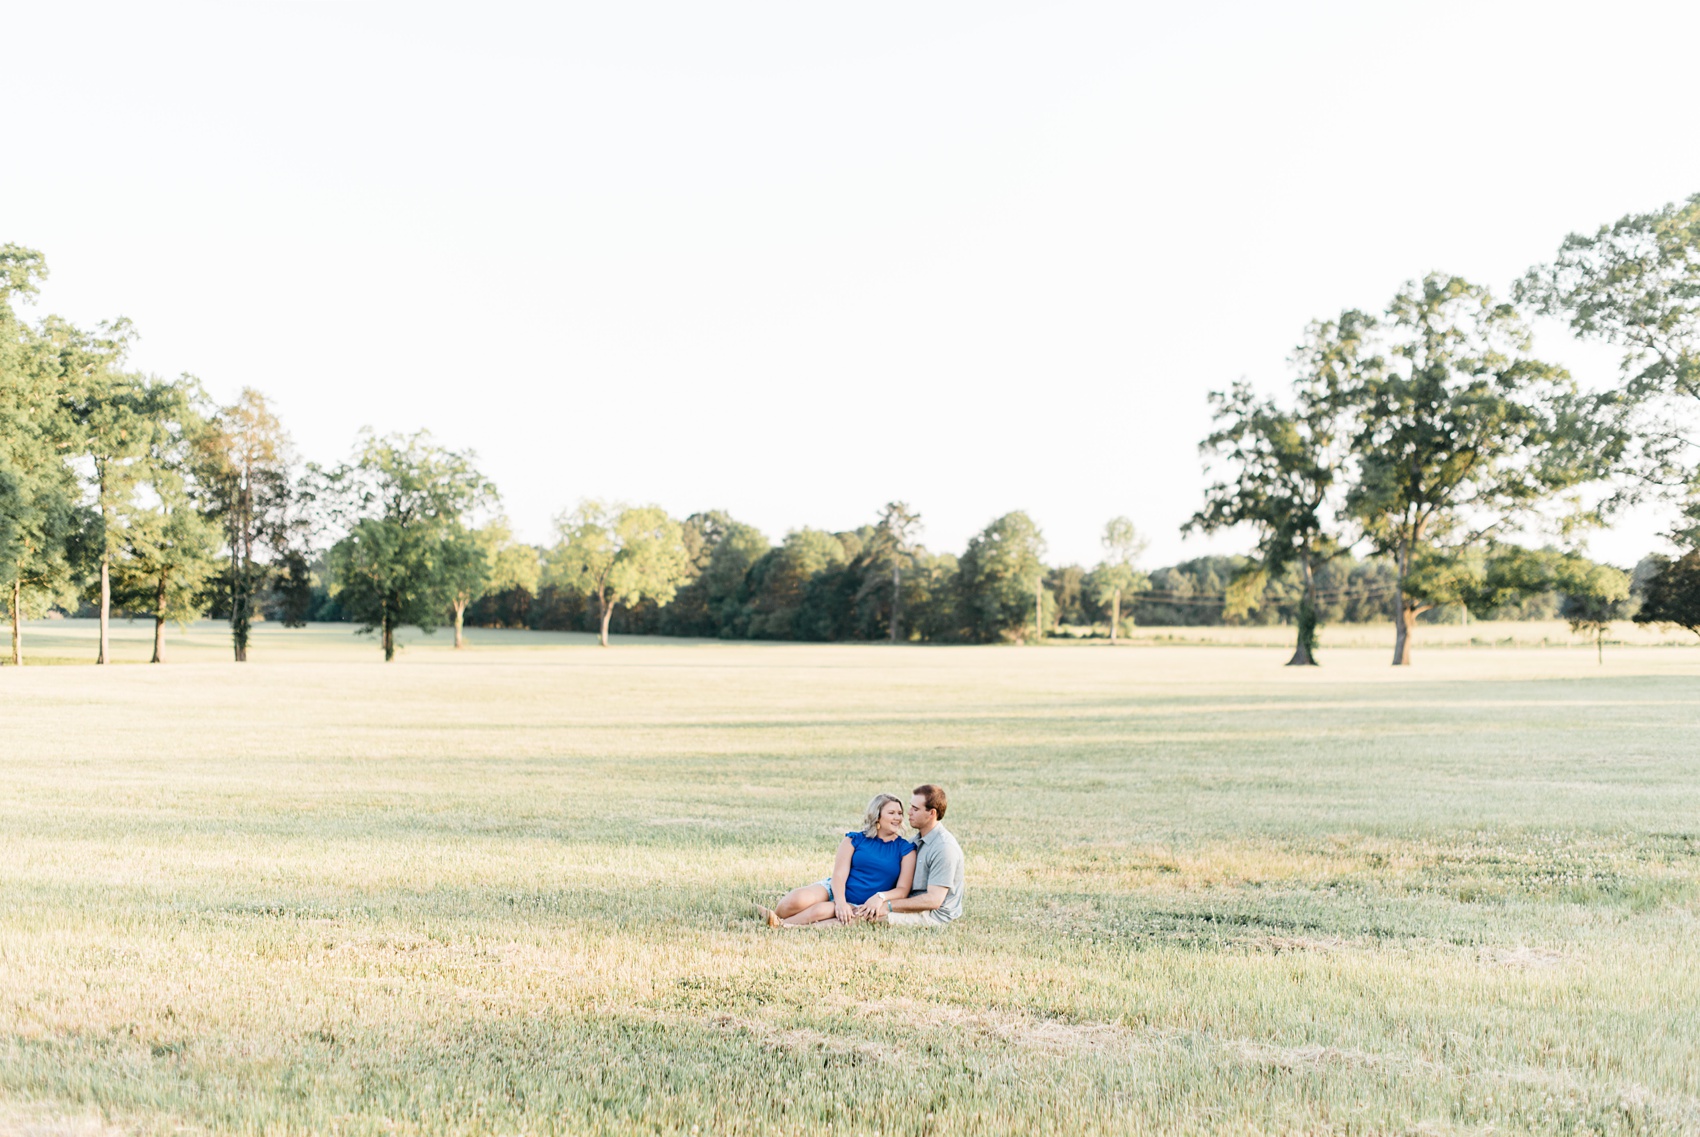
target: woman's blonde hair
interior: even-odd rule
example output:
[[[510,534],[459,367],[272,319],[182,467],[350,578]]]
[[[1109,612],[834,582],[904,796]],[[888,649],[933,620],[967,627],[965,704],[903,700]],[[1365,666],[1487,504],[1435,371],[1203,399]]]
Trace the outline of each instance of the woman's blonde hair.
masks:
[[[870,837],[877,836],[879,818],[884,806],[887,802],[896,802],[902,804],[901,799],[888,793],[881,793],[874,796],[867,808],[862,829],[864,835]]]

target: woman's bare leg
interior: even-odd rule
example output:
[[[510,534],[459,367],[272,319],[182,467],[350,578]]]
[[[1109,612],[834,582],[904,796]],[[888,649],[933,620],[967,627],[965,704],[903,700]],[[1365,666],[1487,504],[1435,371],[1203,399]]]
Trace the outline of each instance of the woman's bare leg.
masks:
[[[836,921],[836,907],[833,902],[824,899],[783,920],[783,927],[801,927],[829,921]]]
[[[782,919],[787,919],[817,904],[828,901],[828,889],[818,883],[797,888],[786,894],[775,907],[776,914]]]

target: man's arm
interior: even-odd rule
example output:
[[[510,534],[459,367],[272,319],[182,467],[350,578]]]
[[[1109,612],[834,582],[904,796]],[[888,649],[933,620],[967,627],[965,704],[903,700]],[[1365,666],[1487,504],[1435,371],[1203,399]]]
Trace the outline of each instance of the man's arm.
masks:
[[[893,912],[922,912],[936,910],[942,906],[949,894],[949,886],[944,884],[933,884],[924,894],[891,899],[889,903],[889,910]]]

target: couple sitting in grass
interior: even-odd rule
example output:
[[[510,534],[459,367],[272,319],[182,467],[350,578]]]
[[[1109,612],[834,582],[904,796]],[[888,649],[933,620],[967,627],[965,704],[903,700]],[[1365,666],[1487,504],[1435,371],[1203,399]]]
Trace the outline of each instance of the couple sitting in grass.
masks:
[[[913,840],[903,837],[904,809],[901,799],[883,792],[870,801],[861,830],[846,833],[838,848],[831,877],[793,890],[782,898],[775,909],[758,906],[758,911],[771,927],[800,927],[868,921],[903,926],[944,926],[960,916],[964,874],[963,854],[956,839],[942,824],[948,802],[944,788],[925,783],[914,790],[907,812],[909,824],[916,830]]]

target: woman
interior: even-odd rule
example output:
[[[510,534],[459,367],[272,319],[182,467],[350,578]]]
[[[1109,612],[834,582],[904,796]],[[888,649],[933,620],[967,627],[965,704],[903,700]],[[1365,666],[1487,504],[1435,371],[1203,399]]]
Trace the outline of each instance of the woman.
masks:
[[[845,924],[854,920],[853,909],[871,899],[880,901],[908,895],[916,863],[915,844],[899,836],[904,822],[904,804],[894,795],[882,793],[874,796],[867,809],[862,830],[847,832],[836,853],[833,874],[825,880],[790,891],[773,910],[757,906],[762,917],[773,927],[798,927],[829,921]]]

